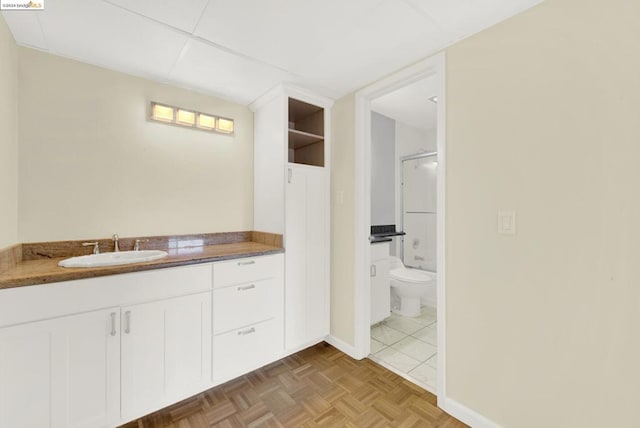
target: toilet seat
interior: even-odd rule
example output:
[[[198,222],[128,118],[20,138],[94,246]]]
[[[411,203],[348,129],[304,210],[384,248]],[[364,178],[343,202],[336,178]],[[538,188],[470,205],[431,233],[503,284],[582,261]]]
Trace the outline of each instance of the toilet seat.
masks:
[[[394,269],[389,272],[390,277],[403,281],[410,283],[417,284],[425,283],[433,280],[433,276],[426,272],[418,269],[397,268],[399,269]]]

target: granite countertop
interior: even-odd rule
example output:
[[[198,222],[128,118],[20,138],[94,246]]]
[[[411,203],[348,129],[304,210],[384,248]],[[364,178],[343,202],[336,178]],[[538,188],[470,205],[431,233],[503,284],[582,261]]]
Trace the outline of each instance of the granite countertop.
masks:
[[[18,260],[0,271],[0,289],[88,278],[187,265],[211,262],[237,258],[249,257],[280,253],[284,252],[281,243],[281,239],[263,239],[263,235],[249,232],[240,242],[226,242],[222,240],[218,243],[209,239],[202,242],[210,245],[192,246],[187,246],[176,248],[162,248],[170,254],[161,260],[124,265],[87,268],[64,268],[58,266],[58,262],[65,258],[71,257],[71,255],[61,256],[54,251],[42,256]]]

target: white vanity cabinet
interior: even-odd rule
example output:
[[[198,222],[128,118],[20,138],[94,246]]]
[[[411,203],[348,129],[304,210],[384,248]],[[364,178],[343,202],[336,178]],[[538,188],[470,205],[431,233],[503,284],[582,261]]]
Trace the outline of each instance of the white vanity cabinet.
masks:
[[[32,428],[88,428],[113,427],[156,410],[211,387],[211,314],[212,264],[206,264],[0,290],[0,427]]]
[[[122,307],[122,375],[122,418],[128,420],[143,415],[202,391],[211,385],[211,292],[197,294],[130,306]]]
[[[284,337],[284,254],[274,254],[218,262],[0,290],[0,428],[97,428],[117,426],[160,409],[285,356]]]
[[[120,363],[120,308],[108,308],[82,314],[0,328],[0,427],[38,428],[89,428],[115,426],[120,419],[120,392],[119,385]]]
[[[234,260],[214,264],[213,319],[213,380],[216,385],[281,358],[284,352],[284,322],[283,309],[284,295],[283,284],[284,258],[282,254]]]

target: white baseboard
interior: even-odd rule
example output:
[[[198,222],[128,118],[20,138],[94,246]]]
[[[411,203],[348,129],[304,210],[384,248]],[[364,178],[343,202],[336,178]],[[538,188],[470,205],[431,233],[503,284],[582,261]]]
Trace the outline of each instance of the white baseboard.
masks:
[[[327,335],[324,340],[331,345],[353,358],[357,360],[360,360],[367,356],[361,356],[357,349],[353,346],[331,335]]]
[[[454,400],[446,397],[442,399],[438,397],[437,405],[447,413],[473,428],[501,428],[500,425]]]
[[[325,340],[325,337],[320,337],[313,340],[306,342],[301,345],[294,347],[285,349],[284,353],[282,356],[282,358],[289,356],[303,350],[322,342]]]

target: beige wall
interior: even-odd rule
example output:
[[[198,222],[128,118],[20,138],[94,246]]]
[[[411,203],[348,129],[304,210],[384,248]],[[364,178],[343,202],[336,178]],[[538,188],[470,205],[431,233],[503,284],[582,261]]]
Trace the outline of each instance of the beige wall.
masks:
[[[18,67],[17,46],[2,16],[0,14],[0,249],[18,243],[18,228],[17,223],[18,201],[18,127],[17,118],[18,96]]]
[[[354,316],[354,291],[355,236],[354,211],[354,127],[355,97],[351,95],[337,101],[332,108],[332,127],[331,194],[331,335],[351,345],[355,343]]]
[[[592,427],[637,425],[640,390],[640,124],[640,1],[548,0],[532,10],[459,43],[447,51],[447,395],[506,427]],[[517,236],[497,235],[496,218],[498,209],[517,209]]]
[[[584,427],[637,426],[637,399],[640,395],[640,75],[640,1],[547,0],[535,8],[447,48],[447,204],[446,211],[447,397],[505,427]],[[353,155],[340,159],[338,149],[350,155],[354,139],[334,140],[334,168],[344,171],[340,186],[350,189],[348,171],[354,167]],[[353,284],[353,259],[346,255],[350,266],[334,266],[332,292],[339,291],[343,299],[354,299],[346,284]],[[517,235],[497,235],[497,210],[517,210]],[[350,97],[338,104],[334,114],[334,135],[352,135],[352,113],[338,121],[339,109],[349,105]],[[343,311],[332,322],[332,331],[352,332],[346,312],[354,300],[340,301]],[[333,248],[345,251],[336,240],[351,245],[351,230],[339,237],[334,231]],[[333,225],[338,220],[334,194]]]
[[[19,238],[22,242],[107,237],[114,233],[126,236],[252,230],[253,168],[253,116],[248,108],[211,97],[20,47],[19,168]],[[152,100],[234,118],[237,133],[232,137],[147,121],[148,103]]]

